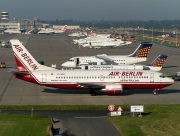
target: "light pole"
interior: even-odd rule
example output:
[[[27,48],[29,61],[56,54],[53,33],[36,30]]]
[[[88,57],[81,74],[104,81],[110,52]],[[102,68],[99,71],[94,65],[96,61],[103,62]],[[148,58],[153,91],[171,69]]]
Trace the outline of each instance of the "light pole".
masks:
[[[164,27],[162,25],[163,31],[163,36],[162,34],[163,42],[164,44],[164,36],[165,38],[164,33]]]
[[[153,41],[153,26],[152,28],[152,43]]]
[[[177,38],[177,28],[176,31],[176,46],[178,49]]]
[[[144,26],[143,28],[143,42],[144,40]]]

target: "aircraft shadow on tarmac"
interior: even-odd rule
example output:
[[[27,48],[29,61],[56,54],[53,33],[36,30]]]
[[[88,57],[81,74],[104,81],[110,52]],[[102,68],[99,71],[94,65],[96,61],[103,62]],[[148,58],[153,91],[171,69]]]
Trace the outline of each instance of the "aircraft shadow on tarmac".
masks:
[[[45,89],[41,92],[50,93],[66,94],[89,94],[89,90],[84,90],[86,89],[81,90],[77,90],[61,89],[55,89],[43,88]],[[124,96],[136,94],[153,94],[153,90],[151,89],[136,89],[132,90],[123,90],[123,93],[119,94],[120,96]],[[158,93],[156,94],[167,94],[176,93],[180,93],[180,90],[176,89],[172,90],[173,89],[165,89],[161,91],[156,92]],[[105,92],[100,91],[96,90],[96,94],[99,95],[106,95]],[[108,95],[111,96],[118,96],[116,95]]]
[[[153,90],[151,89],[144,89],[146,90],[141,89],[137,90],[139,89],[135,90],[128,90],[126,91],[125,89],[121,95],[125,95],[126,97],[126,95],[141,94],[153,94]],[[174,89],[175,90],[169,89],[165,89],[161,91],[157,91],[157,94],[165,94],[176,93],[180,93],[180,90]]]
[[[164,68],[175,68],[180,66],[163,66],[165,67],[161,67]]]

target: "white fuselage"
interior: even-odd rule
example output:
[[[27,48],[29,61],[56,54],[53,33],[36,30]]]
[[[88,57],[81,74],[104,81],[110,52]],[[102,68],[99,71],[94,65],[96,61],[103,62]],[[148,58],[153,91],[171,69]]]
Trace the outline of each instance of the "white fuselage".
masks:
[[[92,70],[148,70],[155,71],[159,71],[163,68],[161,67],[157,67],[145,65],[81,65],[83,66],[78,66],[77,69]]]
[[[78,57],[74,57],[62,64],[63,67],[72,67],[72,68],[77,66],[80,65],[87,65],[94,62],[97,62],[98,65],[103,65],[101,64],[105,65],[107,62],[102,59],[97,58],[94,56],[83,56],[85,57],[80,56]],[[105,55],[109,58],[113,60],[115,60],[113,61],[119,65],[129,65],[137,63],[146,61],[147,59],[146,57],[138,58],[134,57],[122,56],[111,56],[107,55],[109,56]]]
[[[123,41],[119,39],[115,39],[117,40],[110,38],[106,39],[100,40],[91,41],[87,41],[86,43],[82,44],[83,47],[88,47],[92,48],[92,47],[96,48],[107,47],[115,47],[127,45],[131,44],[133,42]]]
[[[132,89],[137,88],[141,89],[144,88],[148,89],[159,88],[163,88],[170,85],[175,82],[170,78],[166,77],[163,77],[162,73],[150,71],[140,70],[89,70],[88,72],[84,70],[76,70],[76,72],[73,70],[45,70],[47,71],[41,70],[33,70],[35,71],[31,71],[31,76],[27,75],[27,76],[20,77],[16,77],[24,80],[42,85],[58,88],[73,88],[75,89],[82,88],[82,86],[79,86],[79,83],[85,83],[99,85],[106,85],[110,84],[113,86],[117,85],[117,84],[121,85],[125,89]]]
[[[5,30],[4,33],[7,34],[21,34],[21,31],[19,30],[13,30],[7,29],[9,30]]]

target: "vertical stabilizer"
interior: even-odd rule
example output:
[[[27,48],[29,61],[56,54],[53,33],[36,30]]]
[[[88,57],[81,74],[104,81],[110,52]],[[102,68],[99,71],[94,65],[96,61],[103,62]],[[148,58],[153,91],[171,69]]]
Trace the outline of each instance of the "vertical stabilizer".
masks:
[[[128,56],[131,57],[137,57],[138,58],[143,57],[147,57],[150,52],[151,48],[153,44],[152,42],[142,42],[133,53]]]
[[[66,25],[64,26],[63,26],[61,30],[64,32],[68,31],[67,30],[67,25]]]
[[[164,54],[160,54],[162,55],[157,56],[155,60],[150,64],[148,65],[151,66],[158,67],[162,67],[162,66],[165,62],[168,56]]]
[[[39,64],[27,50],[18,39],[13,39],[11,40],[10,40],[14,54],[16,62],[17,67],[19,71],[26,71],[41,70],[55,70],[55,69],[50,67],[44,66]]]

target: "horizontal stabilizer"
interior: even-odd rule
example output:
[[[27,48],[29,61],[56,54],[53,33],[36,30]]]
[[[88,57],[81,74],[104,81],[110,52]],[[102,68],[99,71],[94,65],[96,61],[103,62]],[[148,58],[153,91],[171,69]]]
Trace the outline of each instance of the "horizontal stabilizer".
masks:
[[[26,71],[18,71],[18,69],[10,68],[9,67],[10,72],[12,72],[16,74],[16,75],[23,76],[30,75],[30,73]]]

